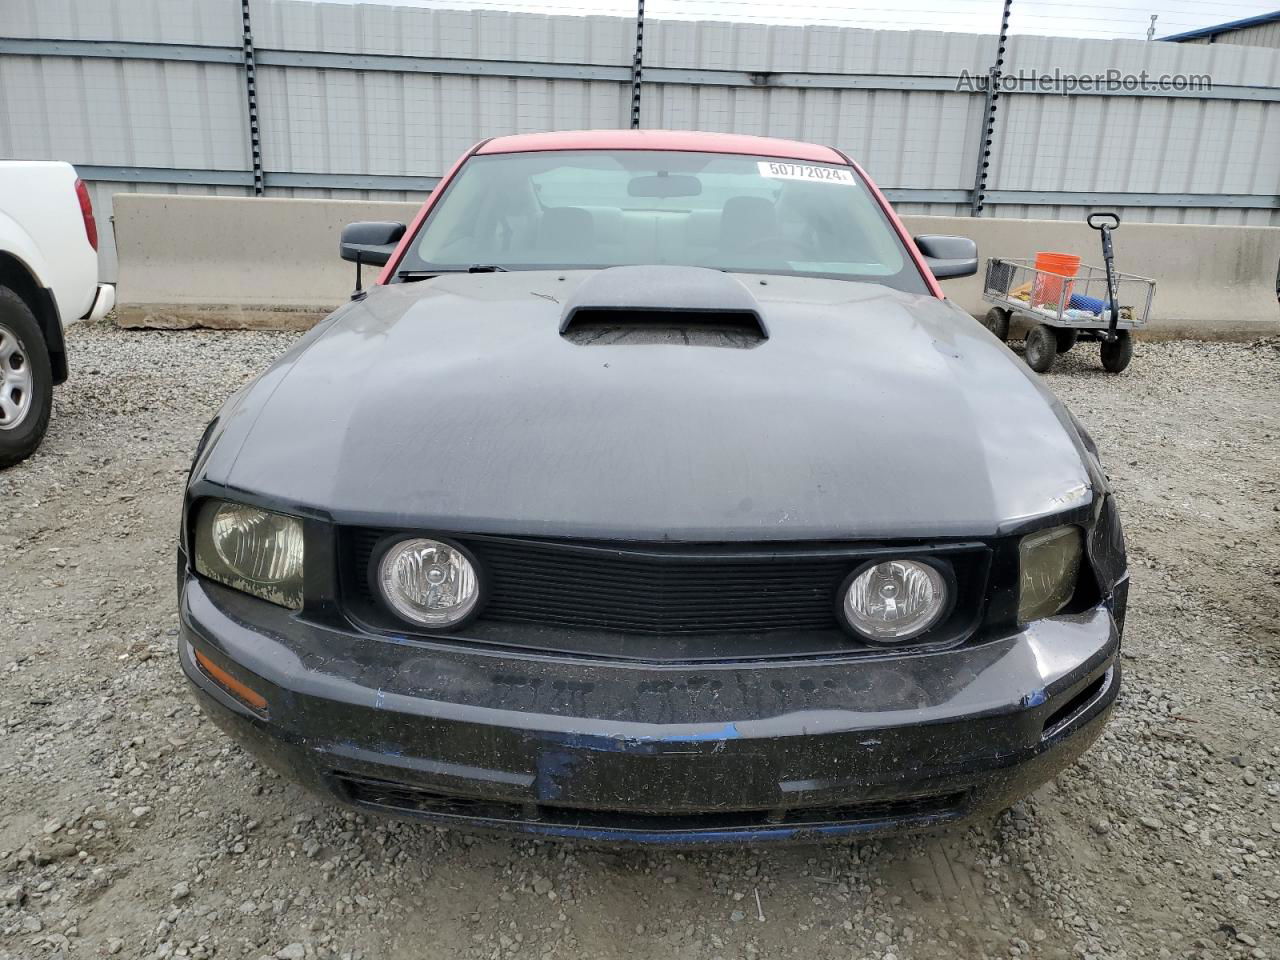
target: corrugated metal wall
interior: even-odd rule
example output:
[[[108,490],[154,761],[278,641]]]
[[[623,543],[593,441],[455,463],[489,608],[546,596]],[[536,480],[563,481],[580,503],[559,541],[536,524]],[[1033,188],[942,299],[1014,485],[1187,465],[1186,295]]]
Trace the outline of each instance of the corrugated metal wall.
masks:
[[[1280,20],[1266,23],[1225,31],[1209,37],[1199,37],[1179,42],[1195,45],[1219,44],[1253,46],[1280,49]]]
[[[1275,95],[1280,84],[1280,57],[1267,50],[1236,47],[1191,48],[1180,44],[1127,41],[1093,41],[1023,36],[1011,39],[1010,60],[1013,69],[1098,74],[1111,70],[1154,77],[1198,74],[1211,76],[1215,93],[1272,92],[1272,99],[1220,99],[1186,96],[1017,96],[1004,100],[1004,112],[997,124],[991,190],[997,200],[1006,191],[1175,195],[1166,205],[1122,208],[1122,216],[1142,221],[1264,225],[1280,224],[1278,205],[1257,206],[1280,191],[1280,103]],[[997,216],[1079,218],[1086,214],[1085,205],[1001,203]]]
[[[487,136],[536,130],[627,126],[635,24],[622,17],[583,17],[292,0],[251,0],[263,164],[268,195],[416,200],[469,144]],[[1204,95],[1008,93],[999,96],[985,215],[1077,219],[1091,206],[1119,207],[1127,218],[1170,222],[1280,224],[1280,56],[1258,47],[1014,37],[1007,52],[1005,71],[1211,75],[1215,89]],[[246,195],[254,192],[239,0],[5,0],[0,47],[0,156],[69,159],[91,180],[98,214],[109,215],[112,193],[132,191]],[[985,99],[983,93],[956,91],[958,76],[984,76],[995,54],[994,36],[719,22],[658,21],[647,23],[642,126],[732,131],[820,141],[839,146],[865,165],[905,213],[953,215],[968,213]],[[103,250],[103,275],[114,277],[114,253]]]

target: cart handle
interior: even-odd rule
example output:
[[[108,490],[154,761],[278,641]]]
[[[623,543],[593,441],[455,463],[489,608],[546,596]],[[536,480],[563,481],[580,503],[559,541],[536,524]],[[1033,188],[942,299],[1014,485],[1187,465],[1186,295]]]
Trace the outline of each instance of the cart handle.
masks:
[[[1096,230],[1101,230],[1105,227],[1113,230],[1119,227],[1120,223],[1120,218],[1117,212],[1095,212],[1089,214],[1086,219],[1087,224],[1092,228]]]

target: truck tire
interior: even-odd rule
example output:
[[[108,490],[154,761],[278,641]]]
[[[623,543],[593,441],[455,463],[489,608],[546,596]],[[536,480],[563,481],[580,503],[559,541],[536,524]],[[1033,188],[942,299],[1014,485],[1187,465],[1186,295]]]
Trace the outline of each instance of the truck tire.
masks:
[[[1129,364],[1133,355],[1133,343],[1131,335],[1128,330],[1117,331],[1117,339],[1110,342],[1102,341],[1100,351],[1102,364],[1105,370],[1112,373],[1121,373]]]
[[[0,468],[9,467],[23,460],[36,450],[45,435],[50,417],[52,404],[52,372],[47,346],[34,315],[25,301],[9,288],[0,285]]]
[[[1056,357],[1057,351],[1057,338],[1055,329],[1044,324],[1038,324],[1029,330],[1025,339],[1025,358],[1028,365],[1031,369],[1039,373],[1044,373],[1050,369]]]

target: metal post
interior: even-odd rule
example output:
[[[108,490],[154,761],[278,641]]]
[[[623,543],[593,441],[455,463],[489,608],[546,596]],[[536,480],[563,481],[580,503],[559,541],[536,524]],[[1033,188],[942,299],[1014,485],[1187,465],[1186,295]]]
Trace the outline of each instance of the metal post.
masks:
[[[978,146],[974,184],[971,200],[971,216],[980,216],[983,210],[994,135],[995,118],[1008,35],[1008,29],[1012,0],[1004,0],[1002,18],[995,62],[989,70],[980,140]]]
[[[1150,24],[1146,36],[1147,42],[1153,41],[1156,29],[1156,25],[1158,17],[1158,14],[1152,14],[1150,17]]]
[[[640,123],[641,89],[643,54],[644,0],[637,0],[636,37],[634,58],[632,68],[632,104],[630,125],[631,129],[639,129]]]
[[[256,87],[256,65],[251,27],[250,0],[242,0],[242,24],[243,58],[245,73],[251,155],[253,174],[254,194],[261,197],[264,193],[264,183],[259,120]]]

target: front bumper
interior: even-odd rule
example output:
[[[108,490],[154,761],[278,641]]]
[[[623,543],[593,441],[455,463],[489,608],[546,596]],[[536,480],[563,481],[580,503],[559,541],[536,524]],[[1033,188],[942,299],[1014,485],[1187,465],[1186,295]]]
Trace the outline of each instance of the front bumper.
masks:
[[[654,844],[692,844],[820,839],[885,830],[929,827],[1009,805],[1075,759],[1099,735],[1119,689],[1119,631],[1107,606],[1046,620],[1001,638],[943,652],[773,662],[655,665],[534,654],[413,639],[372,637],[299,620],[288,611],[188,575],[181,581],[179,656],[205,710],[219,725],[267,763],[322,794],[392,816],[561,837]],[[194,661],[195,651],[267,699],[265,712],[248,709]]]

